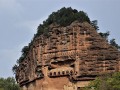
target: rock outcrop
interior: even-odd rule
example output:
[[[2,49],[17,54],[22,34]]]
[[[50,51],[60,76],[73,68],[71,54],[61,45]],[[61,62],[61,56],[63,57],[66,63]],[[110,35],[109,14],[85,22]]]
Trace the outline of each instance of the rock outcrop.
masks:
[[[18,68],[17,69],[16,78],[18,83],[19,83],[23,90],[78,90],[83,87],[84,87],[88,84],[90,80],[94,80],[96,76],[102,75],[107,73],[111,73],[120,71],[120,53],[116,48],[112,46],[103,38],[102,38],[92,26],[86,22],[82,23],[75,21],[70,25],[65,27],[61,27],[57,25],[50,25],[49,28],[48,36],[42,35],[41,35],[33,40],[33,43],[29,46],[29,50],[24,60],[20,63]]]

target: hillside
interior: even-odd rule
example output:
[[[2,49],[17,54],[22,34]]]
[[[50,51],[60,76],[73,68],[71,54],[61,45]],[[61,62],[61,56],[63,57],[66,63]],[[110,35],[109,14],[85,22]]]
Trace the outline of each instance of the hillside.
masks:
[[[38,26],[38,30],[33,39],[29,44],[30,45],[26,46],[22,49],[22,53],[21,57],[17,60],[18,65],[13,66],[13,70],[16,76],[16,79],[19,84],[23,89],[24,90],[37,90],[41,88],[43,90],[78,90],[81,88],[83,88],[88,85],[90,81],[95,79],[97,77],[105,74],[109,74],[120,71],[120,53],[116,47],[109,43],[107,39],[105,38],[109,35],[107,33],[107,35],[103,33],[99,33],[96,31],[100,28],[97,25],[96,21],[91,21],[85,12],[76,10],[71,8],[63,8],[55,12],[53,12],[48,18],[48,19]],[[59,82],[59,84],[55,83]]]

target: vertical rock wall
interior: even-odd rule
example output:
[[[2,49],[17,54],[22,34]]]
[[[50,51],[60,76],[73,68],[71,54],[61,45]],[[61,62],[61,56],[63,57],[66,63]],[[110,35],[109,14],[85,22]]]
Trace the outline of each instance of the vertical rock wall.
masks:
[[[120,62],[120,52],[114,47],[110,45],[109,44],[105,39],[101,37],[93,27],[89,24],[85,22],[86,23],[80,23],[76,21],[69,26],[65,27],[63,27],[50,25],[49,28],[49,36],[47,37],[43,35],[40,36],[34,39],[32,43],[29,48],[29,51],[24,60],[18,67],[16,77],[17,81],[23,89],[24,90],[77,90],[77,88],[83,87],[87,85],[88,84],[90,80],[94,80],[96,76],[103,75],[101,74],[107,73],[111,73],[120,71],[120,66],[119,68]]]

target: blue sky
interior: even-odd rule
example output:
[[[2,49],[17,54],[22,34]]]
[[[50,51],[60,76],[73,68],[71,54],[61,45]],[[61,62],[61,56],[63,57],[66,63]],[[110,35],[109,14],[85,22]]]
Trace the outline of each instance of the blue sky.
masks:
[[[53,11],[57,11],[59,9],[63,7],[71,7],[78,10],[82,10],[86,12],[92,21],[93,20],[98,20],[98,26],[100,27],[100,31],[103,32],[110,31],[110,38],[115,38],[118,44],[120,45],[119,36],[120,32],[119,28],[120,30],[119,24],[120,26],[120,0],[0,0],[0,77],[3,77],[14,76],[12,72],[12,66],[14,65],[21,54],[21,50],[23,46],[27,45],[31,40],[36,32],[37,27],[43,20],[47,19],[48,15],[50,15]]]

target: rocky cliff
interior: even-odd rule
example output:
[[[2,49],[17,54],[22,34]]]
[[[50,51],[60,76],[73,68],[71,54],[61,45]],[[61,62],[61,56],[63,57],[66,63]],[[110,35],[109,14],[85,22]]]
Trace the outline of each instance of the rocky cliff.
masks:
[[[45,37],[45,35],[41,35],[33,40],[32,44],[29,46],[29,50],[26,56],[22,62],[19,65],[17,69],[16,77],[17,81],[20,85],[22,87],[26,85],[31,88],[29,84],[33,83],[32,89],[28,89],[29,90],[38,90],[38,88],[42,88],[39,90],[78,90],[76,89],[64,89],[67,87],[64,85],[68,85],[68,83],[75,83],[73,84],[83,81],[88,81],[92,80],[97,76],[102,75],[106,73],[111,73],[120,71],[120,66],[119,68],[120,62],[120,52],[114,47],[110,45],[109,44],[105,39],[101,37],[93,27],[88,23],[87,22],[81,23],[77,21],[72,22],[69,26],[64,27],[54,24],[49,25],[49,31]],[[58,83],[59,81],[59,84],[55,84]]]

